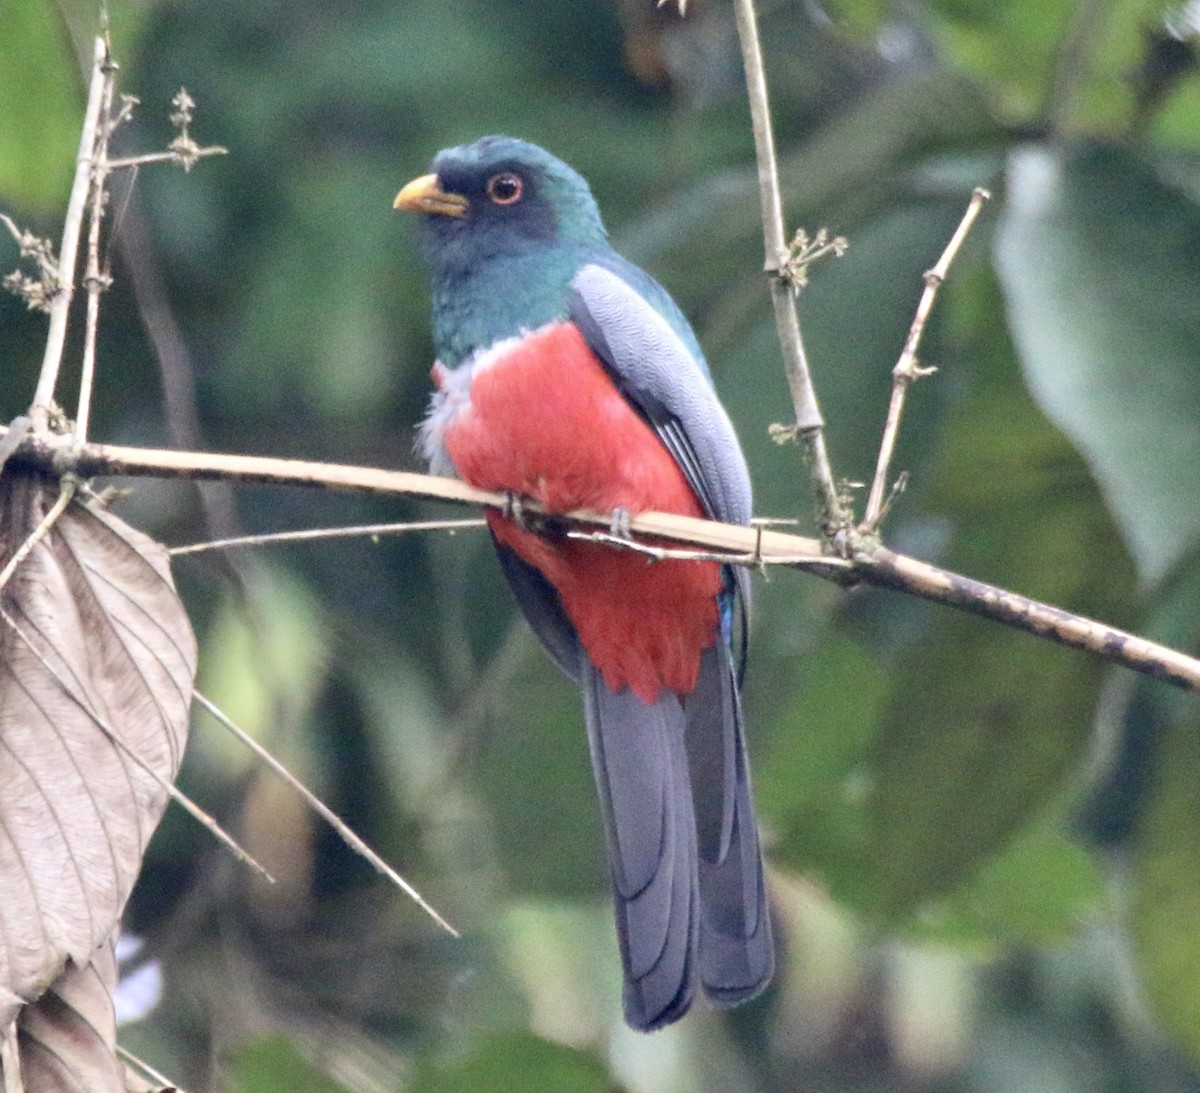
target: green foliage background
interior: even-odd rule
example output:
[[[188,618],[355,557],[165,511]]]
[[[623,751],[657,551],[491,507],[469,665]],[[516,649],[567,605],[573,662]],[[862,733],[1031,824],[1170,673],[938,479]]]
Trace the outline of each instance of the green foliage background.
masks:
[[[402,536],[181,558],[176,569],[202,643],[202,689],[298,770],[464,931],[454,942],[381,882],[209,722],[199,717],[181,782],[280,876],[268,891],[174,811],[155,840],[128,921],[163,967],[164,998],[123,1040],[194,1093],[204,1090],[753,1090],[1104,1093],[1200,1089],[1200,753],[1195,699],[1020,634],[878,591],[847,591],[784,572],[760,582],[746,711],[782,946],[779,982],[765,999],[726,1016],[702,1012],[648,1039],[620,1025],[619,978],[578,699],[516,621],[483,535]],[[1127,0],[944,0],[911,4],[766,0],[760,5],[790,223],[849,236],[850,254],[818,270],[800,305],[838,473],[868,478],[890,379],[922,282],[977,184],[996,193],[945,288],[923,355],[939,372],[914,390],[898,457],[912,478],[886,529],[894,548],[1196,651],[1200,587],[1200,94],[1197,5]],[[755,175],[731,10],[722,0],[692,0],[686,21],[646,0],[581,2],[113,0],[110,23],[125,90],[143,101],[121,151],[165,145],[169,98],[184,84],[200,104],[194,134],[231,152],[188,173],[151,169],[114,195],[116,285],[106,303],[94,437],[413,468],[412,439],[430,389],[427,299],[409,222],[390,213],[391,197],[440,147],[499,130],[545,143],[590,178],[618,247],[665,282],[694,321],[753,468],[760,515],[812,521],[799,454],[766,436],[789,412],[762,275]],[[0,0],[0,205],[24,226],[55,235],[72,169],[82,97],[77,56],[94,30],[94,12],[73,0]],[[253,531],[454,514],[429,506],[263,489],[136,484],[121,511],[169,544]],[[0,302],[0,412],[16,415],[30,400],[44,326],[11,297]]]

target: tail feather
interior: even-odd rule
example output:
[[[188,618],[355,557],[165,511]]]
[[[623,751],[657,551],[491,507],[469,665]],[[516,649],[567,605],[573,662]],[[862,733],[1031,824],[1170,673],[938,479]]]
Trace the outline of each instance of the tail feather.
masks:
[[[753,997],[765,987],[774,972],[774,951],[742,724],[742,714],[731,656],[727,647],[718,644],[703,653],[698,687],[685,699],[687,748],[693,785],[699,846],[698,882],[701,910],[699,932],[699,975],[705,994],[718,1006],[729,1006]]]
[[[627,690],[613,693],[590,663],[583,670],[586,721],[612,871],[618,936],[625,976],[624,1002],[626,1021],[635,1028],[649,1030],[674,1021],[689,1009],[694,993],[696,951],[699,928],[696,843],[690,778],[684,743],[684,715],[678,697],[666,691],[651,705]]]

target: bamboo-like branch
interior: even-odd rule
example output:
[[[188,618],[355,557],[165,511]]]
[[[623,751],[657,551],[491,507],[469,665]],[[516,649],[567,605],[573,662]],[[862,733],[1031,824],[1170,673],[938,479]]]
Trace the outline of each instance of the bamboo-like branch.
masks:
[[[1200,660],[1116,628],[868,543],[848,559],[829,557],[820,541],[764,527],[725,524],[672,514],[647,512],[630,518],[630,535],[653,546],[664,541],[701,551],[700,557],[718,556],[722,562],[756,567],[773,565],[801,569],[840,583],[864,583],[896,590],[968,611],[1018,629],[1086,651],[1188,690],[1200,690]],[[420,498],[504,510],[512,504],[508,495],[475,489],[460,481],[409,472],[251,456],[159,450],[96,444],[75,445],[31,433],[16,444],[9,460],[52,473],[72,471],[82,477],[102,475],[235,481]],[[530,499],[521,504],[526,517],[546,516],[557,524],[600,531],[600,542],[611,538],[612,514],[580,511],[551,515]]]
[[[922,367],[918,364],[917,350],[938,292],[952,263],[990,194],[984,189],[976,188],[957,228],[936,264],[924,274],[924,289],[902,351],[893,371],[893,386],[876,468],[864,518],[859,530],[868,534],[876,531],[886,511],[885,490],[907,392],[912,383],[936,370]]]
[[[795,301],[796,287],[787,274],[789,259],[766,79],[759,39],[754,0],[735,0],[734,6],[742,52],[756,152],[765,248],[765,270],[770,276],[771,296],[787,378],[796,414],[795,434],[805,446],[811,475],[817,493],[821,525],[832,536],[853,522],[837,488],[825,443],[824,425],[803,343]]]

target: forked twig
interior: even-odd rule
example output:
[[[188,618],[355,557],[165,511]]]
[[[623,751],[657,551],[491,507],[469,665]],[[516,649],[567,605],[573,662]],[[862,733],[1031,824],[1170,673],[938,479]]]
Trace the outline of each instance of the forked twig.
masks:
[[[59,482],[59,494],[54,503],[31,532],[14,552],[0,572],[0,592],[6,587],[16,570],[49,532],[67,506],[73,498],[78,487],[77,480],[70,476],[64,476]]]
[[[440,926],[457,939],[460,933],[439,914],[413,886],[389,865],[314,793],[310,790],[277,759],[214,704],[198,691],[193,691],[193,697],[202,707],[300,795],[310,807],[320,815],[348,845],[408,896]]]
[[[957,228],[937,262],[924,276],[924,288],[902,351],[893,371],[893,386],[876,468],[863,521],[858,528],[863,533],[874,533],[885,515],[895,491],[885,500],[889,472],[908,389],[912,383],[936,371],[931,367],[920,367],[917,352],[925,327],[938,293],[951,265],[990,194],[986,189],[976,188]]]

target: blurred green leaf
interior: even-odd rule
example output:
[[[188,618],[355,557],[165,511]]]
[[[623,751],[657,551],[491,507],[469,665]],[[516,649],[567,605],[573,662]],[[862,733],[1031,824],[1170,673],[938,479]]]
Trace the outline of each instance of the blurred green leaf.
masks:
[[[614,1093],[618,1089],[602,1064],[593,1054],[542,1039],[530,1033],[514,1033],[485,1041],[462,1060],[445,1065],[429,1064],[423,1068],[409,1089],[413,1093],[495,1093],[502,1090],[519,1090],[523,1093]]]
[[[888,675],[852,638],[827,627],[796,673],[794,699],[774,716],[777,728],[766,753],[754,755],[756,800],[763,817],[769,817],[771,858],[819,877],[838,898],[866,903],[863,886],[870,883],[864,865],[869,831],[865,812],[866,774],[862,761],[887,695]]]
[[[237,1093],[295,1093],[302,1090],[306,1093],[348,1093],[351,1088],[334,1081],[321,1070],[310,1063],[290,1040],[282,1036],[267,1036],[234,1053],[227,1063],[230,1076],[229,1088]]]
[[[258,739],[269,735],[273,726],[302,719],[308,713],[324,681],[329,652],[324,636],[321,610],[310,589],[282,567],[261,562],[245,571],[250,599],[226,597],[203,637],[198,689],[226,713],[242,729]],[[201,748],[208,758],[221,757],[222,764],[234,769],[258,763],[242,744],[221,730],[205,734]]]
[[[1194,502],[1195,485],[1200,479],[1200,369],[1200,264],[1200,208],[1161,182],[1146,162],[1125,150],[1095,147],[1070,155],[1029,148],[1012,155],[1009,196],[997,242],[996,254],[1013,334],[1030,388],[1043,410],[1071,437],[1090,465],[1145,581],[1159,579],[1200,537],[1200,508]]]
[[[947,898],[923,910],[915,924],[917,932],[943,940],[999,942],[1032,945],[1053,945],[1068,942],[1082,922],[1092,919],[1103,909],[1107,895],[1103,870],[1091,851],[1064,835],[1065,822],[1060,809],[1051,809],[1049,816],[1024,828],[1000,854],[985,863],[971,879]]]
[[[577,690],[538,648],[531,650],[497,696],[486,739],[473,766],[479,793],[489,804],[494,821],[494,837],[503,868],[517,890],[524,895],[591,896],[608,891],[608,871],[593,778],[590,769],[581,701]]]
[[[951,58],[987,86],[993,106],[1004,120],[1015,125],[1035,123],[1052,116],[1057,123],[1093,131],[1122,132],[1129,123],[1132,94],[1131,76],[1143,49],[1142,28],[1161,21],[1167,7],[1161,0],[1114,0],[1102,9],[1081,6],[1069,0],[1010,0],[1001,6],[986,0],[934,0],[935,32]]]
[[[873,864],[881,906],[892,911],[913,909],[928,898],[950,893],[1037,815],[1087,753],[1101,665],[1085,656],[958,612],[941,610],[923,639],[908,649],[872,759]],[[1064,607],[1120,623],[1131,591],[1132,572],[1085,467],[1062,437],[1039,414],[1020,385],[993,282],[985,270],[960,267],[946,299],[963,351],[972,361],[972,386],[965,401],[954,410],[938,463],[938,478],[927,505],[954,519],[950,551],[938,561],[949,568]]]
[[[31,213],[49,213],[65,205],[72,178],[83,110],[80,70],[59,10],[46,0],[6,0],[0,4],[0,195]]]
[[[1166,725],[1158,751],[1157,774],[1150,804],[1138,831],[1130,925],[1138,968],[1154,1011],[1180,1045],[1196,1059],[1200,1059],[1200,948],[1195,926],[1200,919],[1200,769],[1200,720],[1194,714],[1187,720]]]
[[[1119,768],[1112,774],[1118,785],[1141,789],[1129,803],[1134,814],[1132,888],[1129,923],[1136,966],[1153,1010],[1193,1058],[1200,1059],[1200,940],[1194,926],[1200,918],[1200,720],[1195,696],[1153,680],[1138,680],[1130,695],[1123,725],[1125,739],[1115,755]],[[1162,590],[1157,610],[1145,629],[1151,638],[1194,653],[1200,646],[1200,569],[1194,564]]]

